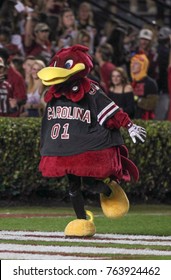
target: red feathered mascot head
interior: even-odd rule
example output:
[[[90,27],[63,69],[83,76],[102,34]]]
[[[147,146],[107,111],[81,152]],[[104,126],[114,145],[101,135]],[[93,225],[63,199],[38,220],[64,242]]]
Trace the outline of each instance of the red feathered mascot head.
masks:
[[[90,80],[86,78],[87,74],[90,72],[93,67],[92,59],[88,52],[88,48],[84,46],[80,45],[75,45],[69,48],[65,48],[56,53],[51,62],[49,67],[44,68],[38,72],[38,76],[42,81],[43,84],[47,86],[51,86],[45,96],[45,101],[48,102],[54,97],[59,99],[63,94],[69,99],[75,102],[79,101],[84,97],[85,93],[90,90]]]
[[[74,46],[67,48],[65,48],[56,53],[51,62],[49,67],[47,67],[41,70],[38,74],[39,77],[42,81],[45,86],[61,84],[66,82],[71,82],[79,79],[84,77],[89,73],[93,66],[91,57],[88,53],[88,48],[84,46],[80,45],[74,45]]]

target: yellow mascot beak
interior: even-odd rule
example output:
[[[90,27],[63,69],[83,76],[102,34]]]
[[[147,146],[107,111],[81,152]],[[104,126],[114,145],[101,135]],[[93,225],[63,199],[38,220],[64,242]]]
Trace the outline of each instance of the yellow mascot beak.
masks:
[[[81,71],[85,69],[85,65],[83,63],[79,63],[74,66],[74,67],[70,69],[66,69],[58,67],[47,67],[40,70],[37,74],[40,79],[41,79],[43,84],[47,86],[58,84],[65,82],[67,80],[72,76]]]

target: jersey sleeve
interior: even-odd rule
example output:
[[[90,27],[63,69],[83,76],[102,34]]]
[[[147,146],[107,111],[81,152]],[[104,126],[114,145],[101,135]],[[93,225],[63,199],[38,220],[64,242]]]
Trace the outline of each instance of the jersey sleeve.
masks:
[[[123,127],[128,129],[133,124],[127,113],[126,113],[121,110],[120,110],[116,112],[116,114],[109,119],[107,120],[105,124],[107,128],[112,129],[120,129],[120,127]]]
[[[115,104],[116,103],[109,98],[109,97],[105,95],[101,89],[99,89],[96,93],[96,103],[97,117],[97,121],[98,121],[100,125],[102,125],[109,119],[116,114],[117,111],[119,111],[119,107]]]

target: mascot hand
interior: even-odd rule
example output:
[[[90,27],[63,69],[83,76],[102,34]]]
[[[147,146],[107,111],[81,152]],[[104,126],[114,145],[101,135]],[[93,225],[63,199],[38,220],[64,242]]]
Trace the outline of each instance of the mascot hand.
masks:
[[[134,144],[135,142],[136,144],[136,138],[137,138],[142,142],[144,142],[146,137],[146,130],[142,127],[134,124],[133,123],[129,129],[128,127],[128,131],[131,138]]]

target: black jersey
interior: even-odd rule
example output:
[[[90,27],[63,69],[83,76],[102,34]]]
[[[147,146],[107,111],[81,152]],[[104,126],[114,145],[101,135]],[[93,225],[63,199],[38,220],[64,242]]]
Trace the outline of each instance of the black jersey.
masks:
[[[105,122],[115,114],[120,108],[110,99],[105,95],[101,89],[94,85],[93,85],[89,93],[85,94],[83,99],[76,103],[73,102],[64,96],[59,98],[54,98],[47,104],[44,116],[42,120],[41,143],[41,156],[66,156],[78,154],[88,151],[102,150],[102,149],[123,144],[123,139],[118,129],[111,130],[104,127]]]
[[[155,80],[148,76],[146,76],[146,77],[139,81],[137,81],[134,87],[134,95],[135,95],[141,98],[143,97],[147,97],[149,95],[158,95],[158,89],[157,84]]]
[[[5,79],[1,81],[0,82],[0,116],[5,116],[3,117],[11,116],[10,106],[9,102],[9,98],[13,98],[13,93],[12,89],[11,84],[9,84]]]

